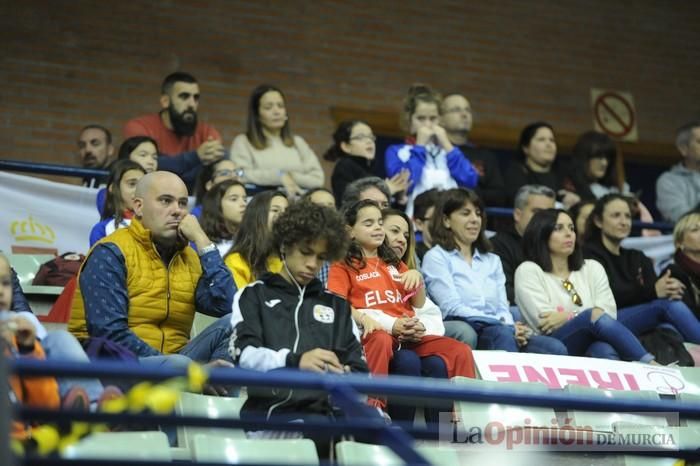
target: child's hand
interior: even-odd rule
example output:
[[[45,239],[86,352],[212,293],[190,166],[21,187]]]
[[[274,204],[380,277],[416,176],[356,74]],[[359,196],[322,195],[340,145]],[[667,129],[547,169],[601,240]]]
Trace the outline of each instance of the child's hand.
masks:
[[[0,321],[0,338],[10,345],[14,345],[14,332],[16,328],[16,324],[8,320],[3,320],[5,321]]]
[[[392,335],[398,338],[402,336],[407,330],[410,325],[411,318],[407,317],[400,317],[395,320],[392,329]]]
[[[447,152],[453,151],[453,146],[448,137],[446,131],[441,125],[436,125],[434,128],[434,135],[437,143]]]
[[[416,342],[420,342],[425,334],[426,329],[423,323],[419,321],[416,317],[412,317],[405,321],[404,328],[403,332],[398,336],[399,341]]]
[[[426,146],[435,133],[434,128],[431,126],[420,126],[416,132],[416,144],[422,146]]]
[[[362,314],[359,319],[359,323],[363,329],[362,339],[371,333],[377,330],[382,330],[381,325],[377,321],[367,314]]]
[[[34,347],[36,340],[36,330],[32,322],[22,317],[13,317],[9,322],[14,322],[15,328],[15,338],[18,346],[20,347],[29,348]]]
[[[420,288],[423,284],[423,278],[420,272],[416,270],[410,270],[401,274],[401,282],[406,290],[412,290]]]

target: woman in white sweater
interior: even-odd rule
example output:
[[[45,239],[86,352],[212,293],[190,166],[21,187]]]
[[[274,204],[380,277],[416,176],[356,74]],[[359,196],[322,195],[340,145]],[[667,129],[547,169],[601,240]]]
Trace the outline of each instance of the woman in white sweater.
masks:
[[[254,90],[249,100],[247,127],[246,133],[238,135],[233,141],[231,149],[231,157],[236,166],[239,180],[263,186],[279,186],[284,188],[290,198],[296,198],[305,190],[322,186],[324,182],[324,174],[317,156],[302,138],[291,133],[286,107],[285,98],[281,90],[271,85],[261,85]]]
[[[610,359],[619,359],[655,363],[653,355],[647,352],[635,336],[624,326],[616,320],[617,308],[604,268],[594,260],[584,260],[577,242],[574,222],[566,211],[557,209],[548,209],[539,212],[532,218],[523,236],[523,245],[527,259],[515,271],[515,300],[526,322],[535,332],[555,337],[563,342],[571,355],[582,355]]]

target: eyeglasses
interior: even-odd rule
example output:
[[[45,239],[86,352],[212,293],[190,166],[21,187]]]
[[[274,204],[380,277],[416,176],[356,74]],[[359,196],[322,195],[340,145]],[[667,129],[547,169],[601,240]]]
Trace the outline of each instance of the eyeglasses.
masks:
[[[582,300],[580,296],[575,289],[573,284],[567,279],[561,281],[564,288],[570,295],[573,303],[578,306],[582,306]]]
[[[223,169],[217,171],[213,173],[212,178],[212,179],[222,177],[233,177],[235,174],[235,170],[227,169]]]
[[[376,136],[372,134],[359,134],[361,135],[352,136],[348,139],[350,140],[354,140],[361,141],[370,140],[373,142],[377,141],[376,140]]]
[[[461,113],[472,114],[472,112],[471,108],[463,107],[465,108],[457,107],[455,107],[451,108],[445,109],[443,113]]]

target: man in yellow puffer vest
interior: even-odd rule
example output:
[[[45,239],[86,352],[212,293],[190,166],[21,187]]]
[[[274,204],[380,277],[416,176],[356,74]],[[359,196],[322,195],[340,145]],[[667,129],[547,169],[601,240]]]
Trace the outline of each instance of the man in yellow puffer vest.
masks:
[[[97,243],[89,253],[81,270],[68,329],[82,340],[92,337],[106,338],[134,352],[143,363],[181,367],[189,362],[229,361],[228,344],[231,333],[229,314],[236,289],[232,277],[214,245],[203,231],[196,218],[187,212],[187,187],[177,175],[167,172],[154,172],[143,177],[137,185],[134,200],[135,216],[129,227],[118,230]],[[195,310],[221,318],[190,342],[189,337]],[[196,245],[199,255],[189,245],[190,241]]]

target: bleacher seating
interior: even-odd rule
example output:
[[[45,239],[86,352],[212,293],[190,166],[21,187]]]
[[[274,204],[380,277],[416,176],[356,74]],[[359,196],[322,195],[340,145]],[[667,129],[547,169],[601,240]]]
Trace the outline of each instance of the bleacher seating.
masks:
[[[368,466],[372,465],[381,466],[399,466],[405,463],[390,449],[384,446],[368,444],[351,441],[343,441],[337,443],[335,447],[337,462],[339,466]],[[464,461],[464,458],[460,458],[456,450],[452,448],[427,445],[420,445],[415,449],[421,454],[433,465],[437,466],[450,465],[457,465]]]
[[[191,338],[194,338],[206,328],[218,320],[218,318],[206,315],[196,311],[194,318],[190,334]]]
[[[183,416],[201,416],[213,419],[229,418],[238,419],[241,408],[246,398],[237,397],[233,398],[209,396],[191,393],[182,393],[176,407],[176,414]],[[179,458],[181,454],[185,456],[194,458],[194,436],[199,435],[204,435],[208,437],[223,437],[231,439],[245,439],[245,433],[239,429],[222,429],[185,426],[180,426],[177,430],[178,449],[185,450],[176,454]]]
[[[590,427],[597,432],[615,432],[617,424],[631,424],[649,426],[667,426],[668,422],[663,415],[624,413],[614,413],[590,411],[570,410],[569,415],[575,425],[579,427]],[[572,384],[573,385],[567,385],[565,390],[572,395],[584,395],[590,397],[600,397],[612,399],[660,400],[659,396],[656,392],[642,391],[604,390]]]
[[[25,294],[41,294],[58,295],[62,291],[63,287],[49,286],[38,286],[32,285],[32,282],[42,264],[56,257],[48,254],[10,254],[8,257],[10,263],[16,272],[21,285]]]
[[[521,425],[526,418],[531,419],[531,425],[537,427],[550,427],[556,416],[553,408],[541,407],[525,407],[493,403],[489,404],[459,401],[456,410],[461,421],[460,426],[466,430],[473,426],[483,427],[493,420],[497,420],[506,425]],[[525,393],[544,394],[549,393],[546,385],[539,383],[493,382],[477,379],[472,379],[461,377],[454,377],[452,381],[458,384],[468,385],[474,388],[480,388],[486,391],[502,388],[510,388],[519,390]]]
[[[150,431],[148,432],[121,432],[95,433],[83,439],[78,443],[67,447],[62,456],[69,459],[106,459],[171,461],[171,455],[167,437],[163,432]]]
[[[303,465],[307,466],[319,464],[319,460],[314,443],[307,439],[261,439],[255,440],[230,438],[200,434],[194,437],[194,460],[200,462],[218,462],[230,464],[248,463],[259,464],[269,464],[276,463],[290,465]]]

